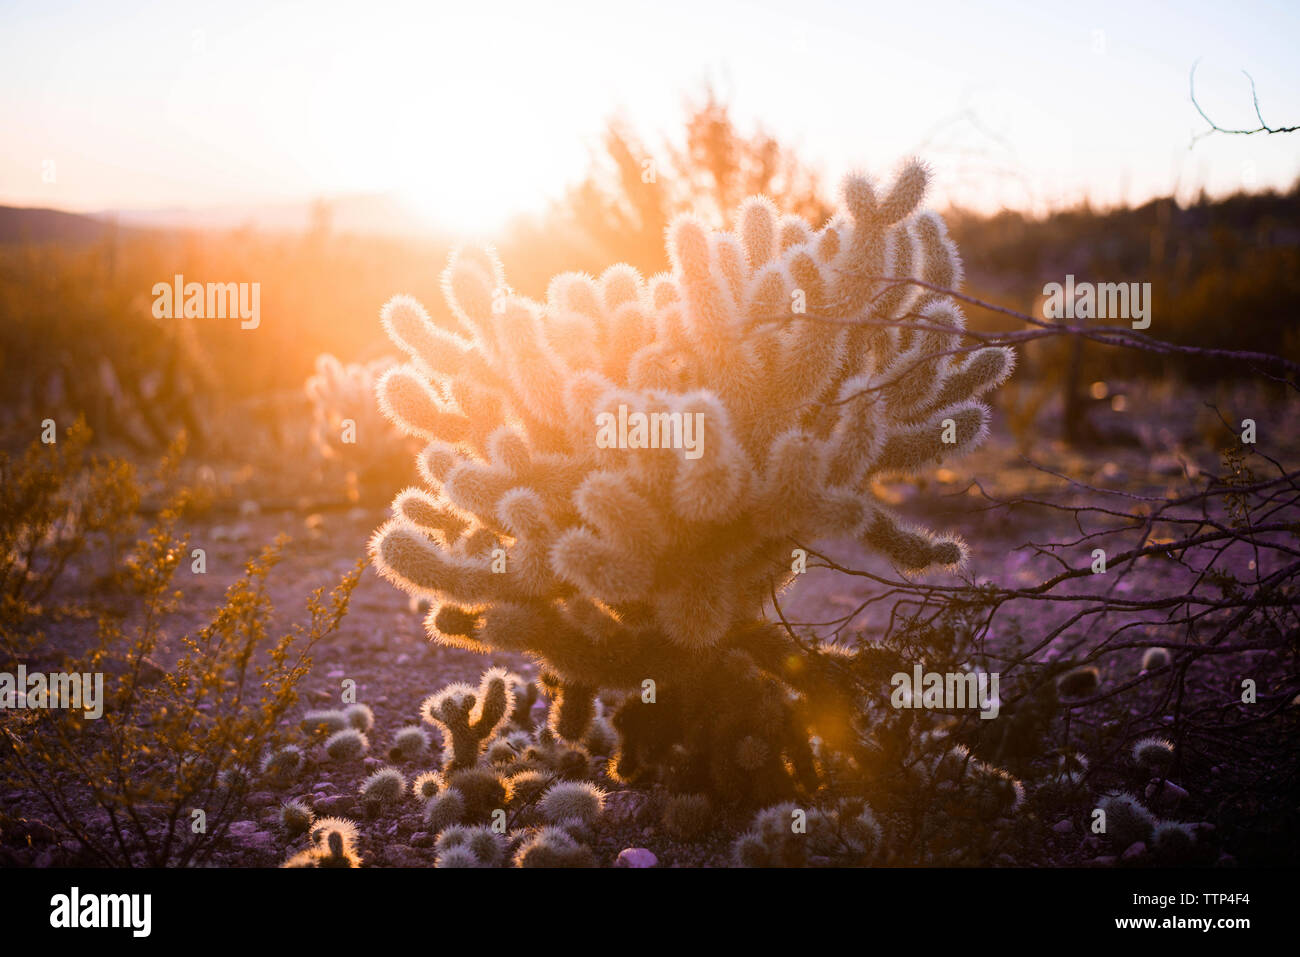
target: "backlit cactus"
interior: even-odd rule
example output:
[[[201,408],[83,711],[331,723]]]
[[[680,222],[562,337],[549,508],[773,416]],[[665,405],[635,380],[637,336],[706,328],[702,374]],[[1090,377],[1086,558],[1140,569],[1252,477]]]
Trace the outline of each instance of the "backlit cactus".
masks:
[[[395,760],[415,760],[428,752],[431,741],[429,733],[417,725],[408,725],[398,730],[394,736],[393,745],[390,751],[390,759]]]
[[[283,784],[293,780],[304,766],[305,759],[301,749],[293,745],[289,745],[270,752],[264,756],[261,766],[262,775],[274,782]]]
[[[520,848],[514,858],[514,866],[522,868],[583,868],[595,866],[594,858],[589,848],[572,837],[566,830],[556,827],[543,827],[536,831]]]
[[[360,759],[370,747],[366,735],[354,728],[347,728],[336,732],[327,738],[324,745],[325,752],[332,761],[350,761]]]
[[[792,714],[785,688],[819,699],[822,718],[837,711],[827,697],[830,676],[764,616],[764,600],[793,580],[792,546],[824,536],[853,536],[907,570],[959,565],[966,553],[961,541],[909,526],[870,494],[877,476],[917,472],[982,440],[989,412],[978,397],[1009,374],[1013,353],[997,347],[961,354],[963,317],[952,298],[937,291],[960,283],[961,264],[938,216],[917,212],[928,178],[922,165],[909,162],[886,192],[859,175],[845,180],[845,213],[817,231],[758,197],[741,207],[735,232],[710,232],[688,215],[668,230],[672,271],[646,280],[627,265],[612,266],[597,279],[569,273],[552,280],[545,303],[510,293],[500,262],[490,250],[458,251],[444,274],[444,290],[458,329],[436,326],[415,299],[398,295],[383,310],[383,324],[411,361],[384,374],[376,389],[382,409],[403,431],[427,443],[417,462],[427,488],[404,489],[370,544],[375,566],[401,589],[434,602],[425,624],[432,638],[454,646],[527,652],[557,678],[563,707],[552,711],[552,729],[570,742],[581,740],[592,720],[596,689],[636,691],[648,677],[664,688],[655,722],[615,716],[628,776],[656,763],[697,726],[726,726],[717,767],[687,747],[694,782],[710,789],[741,771],[769,797],[785,781],[814,774],[805,743],[817,713]],[[747,686],[723,707],[708,699],[724,673]]]
[[[331,354],[320,354],[315,361],[315,373],[305,382],[305,392],[312,406],[313,421],[310,437],[324,458],[339,458],[346,443],[390,436],[391,426],[376,412],[372,399],[376,380],[395,363],[390,359],[383,359],[364,364],[356,363],[344,364]]]
[[[449,685],[425,700],[420,707],[421,718],[443,731],[445,756],[444,770],[449,771],[474,767],[487,743],[502,725],[513,708],[513,688],[518,678],[502,669],[492,669],[484,674],[477,689],[462,683]]]
[[[293,799],[282,803],[280,811],[280,820],[286,831],[291,837],[306,832],[311,826],[315,819],[314,813],[308,804],[301,800]]]
[[[322,818],[315,822],[310,831],[310,847],[288,859],[282,866],[286,868],[354,868],[361,866],[362,858],[354,846],[358,835],[355,823],[343,818]]]
[[[365,802],[379,805],[396,803],[406,791],[407,785],[405,776],[398,769],[386,767],[376,771],[365,779],[359,789],[360,795]]]

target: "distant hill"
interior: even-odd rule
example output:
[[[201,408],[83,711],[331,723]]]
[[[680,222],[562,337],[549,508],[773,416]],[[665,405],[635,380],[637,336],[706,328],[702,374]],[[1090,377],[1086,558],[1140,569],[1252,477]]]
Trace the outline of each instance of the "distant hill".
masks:
[[[384,195],[361,194],[337,197],[316,202],[209,207],[204,208],[120,209],[80,215],[49,209],[0,206],[0,244],[53,242],[63,244],[93,243],[113,229],[174,231],[201,230],[231,231],[249,227],[269,233],[303,233],[323,226],[335,233],[424,239],[438,232],[394,198]]]
[[[71,244],[94,243],[115,227],[111,222],[89,216],[49,209],[0,206],[0,244],[31,243],[48,243]]]

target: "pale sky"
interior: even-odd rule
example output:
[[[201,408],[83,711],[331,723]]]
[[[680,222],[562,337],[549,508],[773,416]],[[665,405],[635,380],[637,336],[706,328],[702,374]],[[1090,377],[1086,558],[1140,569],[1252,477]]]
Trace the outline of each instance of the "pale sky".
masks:
[[[1300,124],[1300,4],[1293,2],[1075,3],[937,0],[884,4],[847,0],[710,0],[357,3],[22,2],[0,2],[0,203],[81,211],[274,203],[356,192],[391,193],[452,228],[489,233],[512,213],[537,209],[584,172],[605,120],[619,111],[649,136],[680,128],[683,98],[711,81],[730,103],[743,129],[760,122],[834,179],[851,167],[886,175],[903,155],[920,154],[936,168],[936,202],[1036,210],[1088,196],[1101,205],[1159,194],[1290,186],[1300,172],[1300,136],[1207,137],[1189,151],[1190,138],[1205,127],[1187,97],[1188,70],[1199,57],[1198,95],[1222,126],[1254,126],[1246,69],[1254,76],[1265,118],[1274,125]]]

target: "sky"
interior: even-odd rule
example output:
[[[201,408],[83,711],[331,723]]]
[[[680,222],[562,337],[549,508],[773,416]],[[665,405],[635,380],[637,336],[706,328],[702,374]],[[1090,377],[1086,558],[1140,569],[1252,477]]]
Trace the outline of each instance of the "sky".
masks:
[[[1300,124],[1300,4],[1293,2],[954,2],[876,3],[859,0],[712,0],[364,3],[184,2],[0,2],[0,204],[92,211],[282,203],[354,193],[389,193],[443,227],[488,234],[516,213],[538,210],[586,172],[606,120],[620,114],[654,142],[681,127],[684,101],[711,84],[730,105],[742,130],[760,126],[790,144],[832,181],[851,168],[886,175],[903,156],[920,155],[936,170],[935,205],[954,203],[989,211],[1007,207],[1035,212],[1087,198],[1101,206],[1165,196],[1290,186],[1300,174],[1300,135],[1192,138],[1205,128],[1188,97],[1188,74],[1195,62],[1200,103],[1223,126],[1256,126],[1245,69],[1254,77],[1265,119],[1275,126]]]

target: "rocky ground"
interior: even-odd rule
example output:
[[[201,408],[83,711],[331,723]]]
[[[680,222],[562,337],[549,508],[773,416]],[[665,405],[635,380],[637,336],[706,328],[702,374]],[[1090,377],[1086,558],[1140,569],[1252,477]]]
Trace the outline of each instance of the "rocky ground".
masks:
[[[359,850],[367,865],[418,867],[433,863],[432,840],[415,799],[372,814],[356,796],[362,777],[386,763],[393,733],[415,721],[420,700],[451,681],[475,681],[485,668],[501,664],[532,678],[537,670],[527,661],[505,655],[489,659],[429,643],[408,599],[367,568],[340,631],[317,649],[311,674],[303,684],[301,709],[338,706],[343,680],[355,681],[356,700],[371,706],[376,717],[368,756],[352,763],[330,762],[317,747],[308,750],[307,766],[296,784],[283,790],[254,789],[212,862],[220,866],[274,866],[305,845],[302,838],[288,839],[278,821],[279,803],[293,797],[309,802],[317,814],[351,817],[360,823]],[[308,591],[337,582],[363,553],[368,535],[387,515],[384,506],[334,503],[332,507],[261,507],[256,476],[251,475],[243,492],[187,529],[193,543],[207,549],[207,574],[187,576],[173,633],[202,624],[255,550],[284,532],[293,539],[270,579],[278,615],[295,621]],[[906,512],[934,526],[960,531],[972,545],[971,573],[1002,584],[1034,584],[1057,567],[1048,557],[1016,548],[1028,539],[1043,541],[1072,533],[1070,517],[1036,509],[986,510],[973,478],[1003,497],[1029,497],[1060,490],[1060,480],[1024,461],[1011,442],[1000,438],[969,459],[939,471],[929,481],[880,489]],[[1120,487],[1142,494],[1180,488],[1189,470],[1217,468],[1218,453],[1187,430],[1097,452],[1078,452],[1048,441],[1034,451],[1037,461],[1101,489]],[[606,782],[614,792],[593,844],[598,863],[612,866],[625,848],[647,848],[662,866],[719,866],[728,864],[730,843],[748,821],[720,819],[709,837],[689,842],[675,840],[661,824],[659,795],[621,791]],[[47,866],[78,862],[75,845],[60,842],[49,811],[29,792],[0,794],[0,865]],[[880,587],[867,580],[813,569],[782,600],[790,621],[823,623],[851,613]],[[1111,864],[1115,858],[1076,820],[1042,821],[1041,865]],[[1201,761],[1187,806],[1193,820],[1229,806],[1236,824],[1250,831],[1250,810],[1231,787],[1214,785],[1233,775],[1220,754]],[[1052,624],[1052,609],[1013,609],[986,639],[991,653],[1044,633]],[[1134,596],[1168,584],[1172,565],[1152,557],[1114,586]],[[1093,721],[1117,726],[1147,709],[1148,700],[1118,699]],[[820,543],[846,565],[889,571],[850,542]],[[94,624],[86,618],[59,623],[53,640],[70,648],[87,639]],[[1045,660],[1070,654],[1079,636],[1071,632],[1045,651]],[[69,588],[87,587],[95,573],[93,563],[70,570]],[[879,627],[887,609],[866,611],[852,621],[852,629]],[[396,764],[410,778],[436,764],[433,758]],[[1249,853],[1267,839],[1266,828],[1236,842]],[[1136,663],[1120,656],[1112,667],[1137,669]],[[293,501],[281,492],[261,496],[264,501]],[[285,723],[297,726],[298,713]]]

